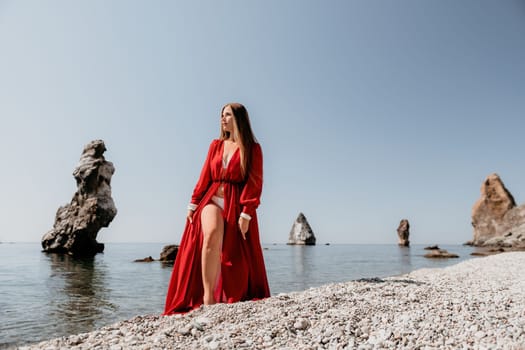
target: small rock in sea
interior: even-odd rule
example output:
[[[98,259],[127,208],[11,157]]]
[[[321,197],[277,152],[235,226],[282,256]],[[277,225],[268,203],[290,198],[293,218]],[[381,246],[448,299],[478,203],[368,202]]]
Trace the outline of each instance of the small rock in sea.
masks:
[[[432,250],[428,253],[424,255],[424,257],[429,258],[458,258],[459,256],[455,254],[449,252],[443,249],[439,249],[437,250]]]
[[[481,256],[481,257],[490,255],[489,253],[485,252],[473,252],[469,255],[474,256]]]
[[[151,262],[156,261],[150,256],[147,257],[142,259],[137,259],[133,261],[135,262]]]
[[[163,262],[170,262],[174,261],[178,252],[179,245],[167,245],[165,246],[164,246],[160,254],[159,260]]]
[[[438,245],[430,245],[432,246],[428,246],[423,249],[427,250],[436,250],[440,249]]]

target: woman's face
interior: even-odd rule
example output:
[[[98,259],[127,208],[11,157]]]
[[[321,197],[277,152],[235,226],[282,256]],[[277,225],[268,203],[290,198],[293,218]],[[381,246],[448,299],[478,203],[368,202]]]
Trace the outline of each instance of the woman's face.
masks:
[[[234,118],[232,108],[228,105],[223,109],[221,119],[221,126],[223,131],[227,132],[232,133],[234,128]]]

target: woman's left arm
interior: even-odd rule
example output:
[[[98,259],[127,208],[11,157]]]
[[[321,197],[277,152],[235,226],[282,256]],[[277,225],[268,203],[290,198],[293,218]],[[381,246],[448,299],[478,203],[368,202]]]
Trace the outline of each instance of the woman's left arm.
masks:
[[[248,217],[252,217],[260,203],[260,198],[262,190],[263,180],[263,159],[261,147],[258,143],[254,143],[252,147],[252,152],[251,167],[250,167],[247,181],[241,193],[240,202],[242,209],[242,213],[246,214]]]

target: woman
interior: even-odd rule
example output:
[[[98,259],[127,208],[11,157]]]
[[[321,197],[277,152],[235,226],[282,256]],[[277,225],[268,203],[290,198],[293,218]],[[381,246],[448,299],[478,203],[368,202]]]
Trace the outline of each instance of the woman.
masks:
[[[218,302],[230,303],[239,301],[265,298],[270,295],[259,237],[256,209],[259,205],[262,188],[262,151],[253,134],[246,108],[237,102],[223,106],[221,113],[221,126],[220,139],[212,141],[202,170],[188,209],[186,225],[173,269],[166,300],[164,315],[189,311],[203,304],[208,305]]]

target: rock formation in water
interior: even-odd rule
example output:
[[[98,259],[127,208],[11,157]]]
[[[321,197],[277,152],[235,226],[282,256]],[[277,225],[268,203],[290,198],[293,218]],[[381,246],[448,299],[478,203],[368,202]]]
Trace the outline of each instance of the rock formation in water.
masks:
[[[300,213],[294,223],[291,229],[288,242],[287,244],[292,245],[316,245],[316,239],[314,234],[306,218],[303,213]]]
[[[506,189],[500,177],[496,174],[490,174],[481,186],[481,197],[474,205],[472,211],[473,240],[468,243],[477,246],[496,246],[520,248],[525,248],[525,205],[517,206],[513,197],[510,192]]]
[[[174,261],[177,255],[179,247],[178,245],[167,245],[165,246],[164,246],[160,254],[160,256],[159,260],[163,262],[170,262]]]
[[[112,163],[105,160],[103,154],[106,150],[103,140],[95,140],[85,146],[79,162],[73,173],[77,185],[77,189],[70,203],[61,207],[57,211],[53,228],[42,237],[42,247],[45,252],[64,253],[80,256],[92,256],[104,250],[104,245],[96,241],[97,234],[102,227],[107,227],[116,215],[117,211],[111,196],[111,178],[114,172],[114,167]]]
[[[410,229],[409,221],[406,219],[402,219],[397,229],[398,239],[398,245],[408,247],[409,245],[409,227]]]
[[[449,253],[447,250],[441,249],[433,249],[428,252],[430,253],[425,254],[424,257],[429,258],[456,258],[460,257],[458,255],[453,253]]]
[[[154,259],[150,256],[140,259],[137,259],[133,261],[135,262],[153,262],[156,260]]]

